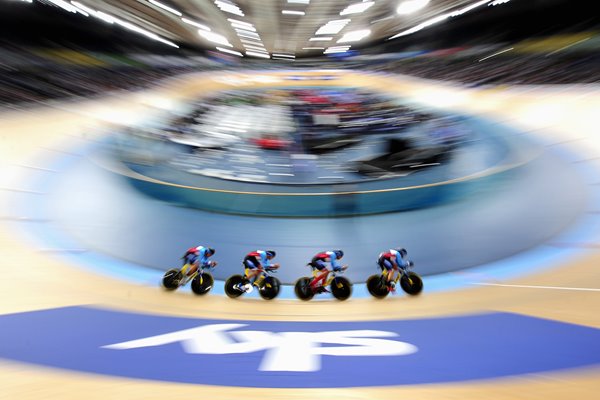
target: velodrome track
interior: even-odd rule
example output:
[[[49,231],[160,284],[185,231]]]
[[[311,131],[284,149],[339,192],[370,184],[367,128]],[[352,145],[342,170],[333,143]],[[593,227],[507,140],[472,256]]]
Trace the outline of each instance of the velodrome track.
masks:
[[[84,268],[61,254],[70,250],[41,246],[27,234],[28,223],[35,224],[36,209],[28,215],[13,215],[14,194],[28,191],[27,177],[31,171],[43,169],[46,160],[62,154],[69,157],[73,140],[95,140],[100,127],[111,121],[142,116],[170,97],[220,89],[232,83],[230,74],[221,79],[191,78],[159,91],[124,95],[91,102],[54,104],[28,112],[5,113],[0,121],[1,142],[0,209],[0,266],[0,399],[159,398],[271,398],[275,399],[364,398],[388,399],[403,397],[418,399],[488,398],[495,399],[518,398],[535,399],[596,398],[600,387],[600,312],[600,280],[597,224],[600,197],[594,195],[600,180],[583,178],[591,192],[584,217],[587,235],[569,235],[545,244],[547,248],[563,250],[567,256],[548,261],[546,267],[510,280],[481,280],[482,272],[462,272],[474,283],[454,290],[427,292],[415,299],[400,295],[381,301],[358,297],[342,303],[326,301],[303,303],[293,300],[262,301],[254,299],[231,300],[214,294],[200,300],[186,291],[166,294],[154,285],[135,284]],[[390,330],[407,334],[406,342],[418,344],[418,355],[439,344],[427,359],[394,367],[381,355],[374,364],[369,357],[342,357],[349,365],[327,365],[334,356],[323,356],[323,373],[289,373],[285,368],[238,372],[236,364],[247,359],[235,358],[228,364],[178,363],[162,353],[135,365],[136,372],[127,371],[127,358],[120,373],[101,355],[81,345],[96,332],[126,326],[120,314],[144,327],[139,338],[196,326],[195,320],[225,322],[242,321],[256,329],[279,332],[289,331]],[[338,78],[342,83],[368,86],[376,90],[412,93],[415,101],[435,106],[480,114],[520,128],[554,150],[578,155],[572,163],[600,171],[600,143],[595,132],[600,124],[600,89],[591,86],[463,89],[405,78],[348,72]],[[267,74],[234,74],[239,79],[268,87]],[[385,377],[371,384],[360,381],[379,365],[383,369],[376,374]],[[169,366],[160,380],[149,363]],[[420,321],[440,330],[420,345],[429,332]],[[154,317],[167,326],[157,330],[145,317]],[[181,378],[190,367],[202,379]],[[409,341],[411,328],[420,333]],[[502,357],[503,352],[515,357],[512,361]],[[487,359],[476,362],[474,352]],[[457,375],[449,377],[454,364]],[[260,374],[273,374],[264,381]],[[505,317],[505,325],[494,322]]]

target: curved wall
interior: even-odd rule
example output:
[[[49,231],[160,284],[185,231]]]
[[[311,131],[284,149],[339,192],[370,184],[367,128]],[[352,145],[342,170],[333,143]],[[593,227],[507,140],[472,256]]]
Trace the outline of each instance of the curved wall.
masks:
[[[152,143],[143,143],[144,147],[154,152],[158,161],[147,164],[120,163],[112,166],[113,170],[125,176],[134,187],[152,197],[178,205],[210,211],[235,214],[290,217],[324,217],[369,214],[402,211],[442,204],[468,195],[480,185],[484,185],[525,164],[537,155],[537,150],[529,143],[513,134],[508,128],[475,117],[463,117],[463,122],[477,140],[455,152],[447,163],[405,176],[333,184],[294,184],[246,182],[201,175],[189,170],[174,167],[160,158],[162,153],[173,155],[182,150],[156,140]],[[293,85],[346,86],[351,79],[352,72],[334,71],[326,73],[296,71],[269,75],[269,79],[259,73],[245,75],[234,73],[211,79],[205,92],[191,83],[185,96],[190,98],[217,91],[219,82],[223,90],[231,86],[249,88],[289,87],[293,78]],[[136,138],[137,141],[153,142],[150,138]],[[403,94],[387,92],[400,100]]]

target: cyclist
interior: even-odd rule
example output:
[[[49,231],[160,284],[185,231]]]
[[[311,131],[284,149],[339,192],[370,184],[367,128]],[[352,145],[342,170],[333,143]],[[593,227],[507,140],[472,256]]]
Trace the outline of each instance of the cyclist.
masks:
[[[187,277],[191,277],[198,269],[200,267],[204,268],[207,267],[215,267],[218,263],[215,261],[210,261],[209,258],[216,253],[214,248],[200,246],[196,246],[188,249],[182,257],[183,261],[182,272],[184,272]]]
[[[245,270],[245,274],[246,282],[242,282],[239,286],[250,285],[245,288],[251,290],[253,285],[260,286],[265,277],[263,273],[265,268],[271,268],[275,269],[280,267],[278,263],[272,264],[271,261],[276,255],[275,250],[257,250],[247,254],[244,259],[243,263]]]
[[[332,271],[340,271],[348,266],[340,266],[338,262],[344,256],[344,252],[341,250],[334,250],[330,251],[326,251],[316,254],[308,265],[312,267],[314,279],[311,281],[310,285],[313,290],[320,293],[329,291],[324,286],[330,271],[327,267],[327,263],[329,263]]]
[[[406,249],[398,247],[400,248],[390,249],[379,254],[377,264],[382,268],[382,273],[386,276],[387,286],[389,291],[394,292],[395,290],[395,286],[393,279],[395,272],[401,268],[405,269],[413,266],[413,262],[405,259],[407,253]]]

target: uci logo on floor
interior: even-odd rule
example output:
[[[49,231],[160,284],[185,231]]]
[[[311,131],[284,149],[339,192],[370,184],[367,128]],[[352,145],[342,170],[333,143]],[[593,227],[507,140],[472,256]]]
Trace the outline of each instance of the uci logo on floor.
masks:
[[[596,351],[600,338],[600,329],[507,313],[497,313],[409,320],[341,322],[243,321],[183,318],[122,312],[87,307],[68,307],[0,316],[0,358],[84,372],[140,379],[211,385],[274,388],[310,388],[383,386],[468,381],[596,365],[600,364],[600,352]],[[556,346],[559,342],[569,346]]]

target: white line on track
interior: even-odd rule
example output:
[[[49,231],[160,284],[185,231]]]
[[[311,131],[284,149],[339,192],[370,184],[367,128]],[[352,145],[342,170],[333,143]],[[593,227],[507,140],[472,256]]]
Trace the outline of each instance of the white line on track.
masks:
[[[474,285],[490,286],[507,287],[522,288],[545,289],[563,290],[586,291],[596,291],[600,292],[600,288],[587,288],[565,287],[544,286],[526,285],[513,285],[505,284],[483,283],[471,283]]]

